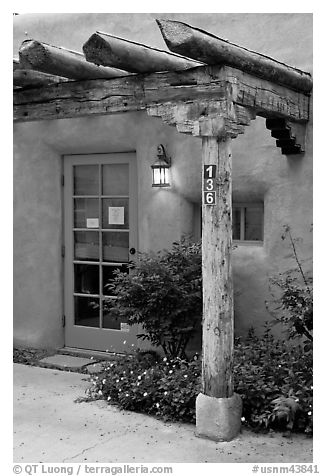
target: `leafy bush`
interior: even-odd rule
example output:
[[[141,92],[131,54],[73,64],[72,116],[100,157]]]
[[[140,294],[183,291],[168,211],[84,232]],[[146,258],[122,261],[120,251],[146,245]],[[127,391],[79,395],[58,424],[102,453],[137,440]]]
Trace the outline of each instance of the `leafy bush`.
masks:
[[[296,264],[296,268],[291,269],[284,273],[280,273],[278,276],[271,278],[273,301],[266,303],[269,311],[271,312],[275,319],[274,323],[282,323],[287,331],[289,338],[301,337],[303,336],[307,339],[305,343],[307,349],[311,349],[313,338],[312,329],[313,331],[313,294],[312,277],[306,272],[304,272],[302,263],[298,255],[296,244],[297,240],[292,237],[290,226],[286,225],[282,237],[283,240],[288,239],[290,243],[292,254]]]
[[[300,345],[295,346],[288,342],[278,340],[270,333],[270,328],[266,328],[264,336],[259,338],[251,331],[245,341],[237,340],[234,350],[234,378],[236,391],[243,398],[243,416],[249,425],[255,427],[275,428],[302,431],[308,433],[312,432],[312,382],[312,349],[307,351]]]
[[[246,340],[236,339],[234,351],[234,374],[235,392],[241,395],[243,402],[243,418],[247,425],[257,429],[285,429],[310,433],[312,429],[312,351],[307,352],[300,346],[292,346],[285,342],[276,340],[268,329],[263,337],[256,337],[252,331]],[[166,420],[190,422],[195,423],[195,401],[201,386],[201,361],[197,358],[191,361],[154,357],[150,355],[123,357],[114,362],[108,363],[103,372],[92,378],[92,384],[87,393],[87,399],[103,399],[124,409],[146,413]]]
[[[111,312],[128,320],[129,324],[141,324],[145,332],[137,337],[150,340],[152,344],[162,348],[166,356],[173,358],[177,357],[184,358],[187,344],[194,333],[196,325],[201,318],[202,310],[201,244],[199,243],[191,243],[183,238],[180,242],[174,243],[171,251],[160,252],[155,255],[142,254],[137,262],[132,265],[132,273],[116,272],[113,282],[109,284],[116,297],[114,305]]]
[[[103,372],[92,378],[92,385],[87,392],[88,399],[105,399],[110,403],[118,405],[122,409],[141,412],[159,417],[166,420],[189,422],[195,422],[195,400],[200,390],[200,364],[199,360],[185,361],[179,358],[168,360],[167,358],[156,360],[143,356],[133,356],[123,357],[114,362],[109,363]]]

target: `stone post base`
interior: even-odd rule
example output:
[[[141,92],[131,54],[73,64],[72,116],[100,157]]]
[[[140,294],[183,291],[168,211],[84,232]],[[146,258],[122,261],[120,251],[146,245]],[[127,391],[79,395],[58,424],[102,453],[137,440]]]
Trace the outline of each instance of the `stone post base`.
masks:
[[[208,438],[217,441],[230,441],[238,435],[241,425],[242,405],[242,401],[240,396],[236,394],[229,398],[214,398],[201,393],[197,396],[196,403],[196,436]]]

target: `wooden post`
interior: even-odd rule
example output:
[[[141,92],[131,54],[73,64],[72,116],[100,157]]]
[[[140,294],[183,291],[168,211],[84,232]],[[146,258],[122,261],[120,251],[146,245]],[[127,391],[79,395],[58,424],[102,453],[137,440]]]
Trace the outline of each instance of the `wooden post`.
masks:
[[[209,135],[202,137],[203,190],[202,235],[203,305],[202,385],[202,392],[196,397],[196,435],[219,441],[230,441],[238,435],[241,425],[242,403],[241,397],[233,392],[233,376],[232,372],[234,327],[233,322],[233,292],[231,258],[232,236],[232,180],[231,176],[232,162],[230,142],[231,134],[224,129],[224,133],[215,136]]]
[[[205,192],[203,193],[202,230],[203,289],[203,362],[202,375],[203,393],[211,397],[224,398],[231,397],[233,393],[232,364],[233,346],[233,291],[231,261],[232,233],[232,187],[231,174],[232,162],[230,142],[230,137],[221,140],[215,137],[202,137],[202,152],[203,172],[206,168],[206,176],[214,175],[213,180],[214,184],[204,188],[208,191],[213,185],[216,192],[216,204],[209,204],[210,199],[205,198]],[[203,178],[203,184],[208,179]],[[216,166],[216,175],[213,171]]]

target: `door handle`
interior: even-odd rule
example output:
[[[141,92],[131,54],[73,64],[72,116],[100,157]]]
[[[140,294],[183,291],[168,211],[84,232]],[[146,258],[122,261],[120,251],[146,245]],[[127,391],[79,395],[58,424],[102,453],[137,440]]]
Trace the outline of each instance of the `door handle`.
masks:
[[[135,248],[133,246],[131,249],[130,247],[129,253],[132,255],[134,255],[136,252]]]

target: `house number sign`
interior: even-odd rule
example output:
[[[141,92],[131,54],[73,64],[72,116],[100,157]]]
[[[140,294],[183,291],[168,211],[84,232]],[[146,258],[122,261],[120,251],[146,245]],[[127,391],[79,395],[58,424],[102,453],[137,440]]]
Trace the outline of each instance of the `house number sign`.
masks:
[[[216,165],[204,165],[204,178],[203,182],[204,204],[206,205],[215,205],[216,203]]]

